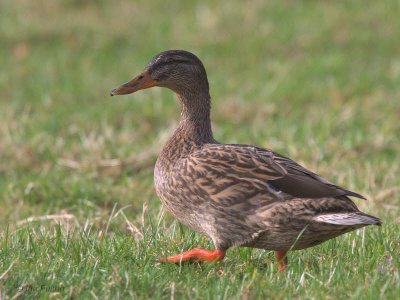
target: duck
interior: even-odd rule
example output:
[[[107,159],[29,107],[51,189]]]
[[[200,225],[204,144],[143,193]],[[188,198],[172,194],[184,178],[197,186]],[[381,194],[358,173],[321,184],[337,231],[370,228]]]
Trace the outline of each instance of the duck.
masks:
[[[184,50],[166,50],[154,56],[140,74],[111,91],[110,96],[131,94],[140,90],[156,87],[164,87],[175,93],[181,109],[180,120],[172,136],[160,152],[154,168],[154,183],[156,192],[165,208],[181,223],[210,238],[215,246],[214,250],[197,248],[159,259],[164,263],[178,263],[194,261],[203,262],[221,261],[225,256],[227,250],[232,247],[248,247],[275,251],[279,270],[284,271],[288,266],[288,251],[305,249],[319,244],[348,232],[370,225],[381,225],[381,219],[361,212],[350,197],[365,199],[362,195],[334,184],[289,158],[265,148],[243,144],[223,144],[214,139],[210,118],[211,100],[207,75],[204,65],[196,55]]]

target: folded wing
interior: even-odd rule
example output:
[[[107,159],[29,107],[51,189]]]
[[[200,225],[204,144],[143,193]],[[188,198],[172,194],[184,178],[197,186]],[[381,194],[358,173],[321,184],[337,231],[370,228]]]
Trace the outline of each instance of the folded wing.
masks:
[[[200,174],[206,175],[207,171],[216,173],[216,178],[221,177],[228,177],[232,176],[245,182],[251,182],[258,186],[263,184],[273,188],[278,192],[281,191],[296,198],[318,198],[329,197],[352,196],[365,199],[362,195],[342,188],[331,183],[320,176],[310,171],[288,158],[275,153],[266,149],[251,146],[230,144],[226,145],[216,144],[208,144],[200,150],[193,153],[188,158],[188,162],[194,169],[201,170]]]

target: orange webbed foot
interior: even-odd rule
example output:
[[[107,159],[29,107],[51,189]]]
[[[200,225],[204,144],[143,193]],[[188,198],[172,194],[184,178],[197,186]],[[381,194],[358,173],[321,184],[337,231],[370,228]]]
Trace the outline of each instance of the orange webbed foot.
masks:
[[[276,258],[278,262],[278,267],[281,272],[285,272],[286,268],[288,265],[287,251],[276,251]]]
[[[219,249],[212,251],[200,248],[196,248],[176,255],[170,256],[166,258],[161,258],[160,257],[159,262],[164,263],[179,263],[189,261],[206,262],[210,262],[221,261],[225,256],[225,252]]]

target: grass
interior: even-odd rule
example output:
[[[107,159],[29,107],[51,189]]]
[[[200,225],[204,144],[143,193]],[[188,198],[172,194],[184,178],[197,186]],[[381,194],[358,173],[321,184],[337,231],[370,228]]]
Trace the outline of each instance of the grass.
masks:
[[[197,299],[312,298],[395,299],[400,292],[399,168],[400,164],[400,74],[398,1],[355,1],[282,1],[278,2],[252,1],[244,6],[239,0],[222,4],[212,1],[193,2],[170,1],[163,3],[152,1],[10,1],[2,1],[0,13],[0,66],[0,297],[4,299],[29,298],[192,298]],[[176,124],[179,114],[175,99],[169,91],[156,88],[124,98],[108,98],[109,90],[136,75],[153,55],[164,49],[188,49],[200,56],[208,71],[213,101],[213,123],[216,139],[228,143],[246,143],[267,147],[296,160],[338,184],[365,195],[369,201],[356,201],[360,209],[384,219],[384,225],[351,233],[308,250],[290,253],[291,266],[286,274],[278,274],[272,252],[247,249],[231,249],[223,263],[215,264],[173,266],[156,264],[157,257],[199,246],[212,248],[210,241],[178,223],[162,211],[153,187],[153,166],[158,153]]]
[[[396,289],[391,288],[400,280],[396,275],[399,265],[396,252],[399,246],[386,240],[398,241],[400,237],[398,232],[390,232],[387,227],[375,232],[364,231],[348,235],[346,239],[332,240],[317,248],[291,254],[291,266],[286,274],[279,274],[272,253],[258,250],[242,249],[235,249],[230,252],[226,260],[219,264],[189,265],[159,265],[156,261],[156,257],[167,252],[176,252],[200,245],[212,247],[210,243],[198,235],[174,225],[168,228],[150,222],[144,232],[144,239],[134,243],[131,235],[117,230],[113,231],[106,238],[99,238],[99,231],[91,226],[85,229],[69,229],[66,224],[50,226],[23,228],[12,234],[6,234],[2,249],[7,256],[8,263],[13,263],[9,277],[3,288],[12,295],[19,292],[28,297],[37,296],[50,297],[48,289],[53,288],[53,294],[61,297],[106,298],[110,297],[157,298],[206,298],[215,299],[250,298],[302,298],[306,297],[331,298],[329,297],[375,299],[379,297],[394,299],[397,294]]]

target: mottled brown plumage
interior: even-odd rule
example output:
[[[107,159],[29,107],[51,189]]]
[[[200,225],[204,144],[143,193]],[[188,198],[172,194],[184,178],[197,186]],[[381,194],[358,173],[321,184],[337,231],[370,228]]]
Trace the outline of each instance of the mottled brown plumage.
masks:
[[[246,145],[221,144],[214,140],[211,128],[209,87],[206,72],[200,60],[193,54],[180,50],[169,50],[156,55],[141,74],[129,82],[112,91],[110,95],[116,95],[132,93],[138,90],[155,86],[167,87],[176,93],[181,106],[181,117],[178,127],[160,154],[156,164],[154,174],[156,190],[165,208],[182,223],[211,238],[217,250],[211,251],[196,249],[168,258],[169,263],[195,259],[205,261],[219,260],[223,258],[227,249],[233,246],[242,246],[266,249],[276,251],[280,269],[283,269],[283,261],[287,263],[286,251],[311,247],[349,231],[371,224],[378,225],[382,224],[378,218],[360,212],[349,196],[363,198],[362,196],[333,184],[288,158],[263,148]]]

